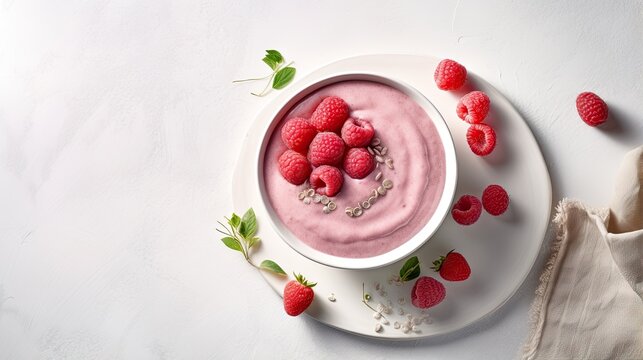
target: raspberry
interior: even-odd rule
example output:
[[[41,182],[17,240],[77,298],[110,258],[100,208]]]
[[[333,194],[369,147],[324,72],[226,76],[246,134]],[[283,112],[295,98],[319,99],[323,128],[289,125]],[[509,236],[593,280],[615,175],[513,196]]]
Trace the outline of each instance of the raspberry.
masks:
[[[316,135],[310,145],[308,152],[308,159],[313,166],[328,165],[339,165],[342,160],[345,148],[345,145],[343,141],[337,134],[330,132],[321,132]]]
[[[313,170],[310,176],[310,184],[318,194],[325,195],[331,197],[336,195],[340,191],[343,184],[343,175],[339,169],[335,167],[326,165],[322,165]]]
[[[502,186],[493,184],[495,185],[489,185],[484,191],[482,197],[482,203],[485,210],[490,214],[496,216],[503,214],[507,210],[509,203],[509,197],[506,191]]]
[[[465,67],[455,61],[448,59],[444,59],[437,65],[434,75],[435,82],[440,90],[456,90],[462,87],[466,80],[467,72]]]
[[[426,276],[422,276],[417,279],[412,289],[411,294],[412,299],[411,302],[416,307],[424,309],[429,308],[438,304],[443,301],[446,296],[446,290],[443,284],[434,278]]]
[[[375,162],[373,156],[364,148],[350,148],[346,154],[343,164],[343,168],[347,175],[354,179],[363,179],[371,173],[375,167]]]
[[[451,212],[452,216],[456,222],[462,225],[470,225],[476,222],[480,216],[482,209],[482,205],[479,199],[472,195],[462,195],[459,199],[454,205]]]
[[[316,128],[305,119],[296,117],[288,120],[282,128],[281,133],[282,140],[288,148],[301,153],[306,153],[310,144],[317,133]]]
[[[490,99],[483,91],[472,91],[461,98],[457,104],[456,111],[458,116],[465,121],[471,124],[475,124],[483,122],[489,111]]]
[[[278,158],[280,174],[290,183],[296,185],[303,184],[311,173],[311,166],[305,156],[292,150],[287,150]]]
[[[576,100],[576,104],[577,110],[582,120],[590,126],[597,126],[605,122],[608,116],[608,106],[599,96],[591,92],[584,92],[579,94]]]
[[[338,132],[349,115],[349,107],[343,99],[335,96],[324,98],[322,101],[317,107],[313,113],[310,119],[311,124],[320,131],[325,131]]]
[[[341,130],[341,136],[348,147],[364,147],[370,144],[375,132],[371,123],[367,120],[355,119],[349,118],[344,124]]]
[[[496,143],[496,135],[494,130],[489,125],[483,124],[472,124],[469,128],[466,135],[468,143],[473,153],[479,156],[485,156],[489,154],[494,150]]]

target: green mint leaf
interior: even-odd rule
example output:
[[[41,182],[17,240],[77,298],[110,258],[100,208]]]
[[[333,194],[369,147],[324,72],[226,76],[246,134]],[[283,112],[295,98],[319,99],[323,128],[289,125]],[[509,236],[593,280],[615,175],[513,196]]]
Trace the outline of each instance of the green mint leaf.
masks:
[[[229,248],[236,251],[243,252],[242,247],[240,243],[237,239],[230,237],[225,237],[221,239],[224,244]]]
[[[419,277],[420,273],[420,265],[417,256],[414,256],[406,261],[400,270],[399,274],[401,279],[403,282],[415,279],[415,278]]]
[[[244,239],[248,238],[247,234],[247,227],[246,223],[242,220],[237,231]]]
[[[275,75],[272,87],[278,90],[283,88],[291,82],[295,75],[297,69],[289,66],[279,70]]]
[[[252,237],[248,242],[248,247],[249,249],[253,247],[253,246],[259,242],[260,242],[260,238],[256,237]]]
[[[262,61],[265,63],[273,70],[276,70],[279,64],[272,58],[267,56],[262,59]]]
[[[276,50],[266,50],[267,55],[265,56],[273,60],[278,64],[279,64],[283,63],[284,59],[280,52]]]
[[[241,218],[235,213],[233,213],[231,217],[228,221],[228,224],[234,228],[237,229],[241,221]]]
[[[247,239],[253,237],[257,230],[257,223],[255,214],[253,209],[249,208],[243,216],[240,223],[245,224],[245,234],[241,234]]]
[[[261,262],[260,267],[261,269],[266,270],[272,272],[276,274],[285,276],[287,275],[285,272],[278,264],[271,260],[265,260]]]

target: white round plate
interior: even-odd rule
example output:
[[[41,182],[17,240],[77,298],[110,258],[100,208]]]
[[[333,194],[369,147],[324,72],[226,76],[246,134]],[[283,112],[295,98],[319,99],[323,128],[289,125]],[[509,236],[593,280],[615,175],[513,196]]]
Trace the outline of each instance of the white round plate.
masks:
[[[314,288],[316,297],[306,314],[326,324],[351,333],[377,338],[398,340],[425,338],[458,330],[490,314],[504,304],[516,291],[530,272],[541,246],[548,224],[551,206],[551,186],[548,172],[538,145],[526,123],[505,97],[488,83],[469,72],[466,88],[456,92],[438,90],[433,80],[433,72],[439,60],[432,57],[408,55],[370,55],[344,59],[321,68],[286,88],[259,113],[247,136],[241,151],[233,182],[233,200],[237,213],[253,206],[257,215],[262,244],[252,256],[256,261],[271,259],[280,264],[288,274],[296,272],[319,284]],[[500,184],[508,191],[511,201],[509,210],[498,218],[484,212],[475,224],[468,226],[457,225],[449,215],[439,229],[427,243],[414,253],[420,260],[422,276],[433,276],[445,285],[447,294],[444,301],[424,312],[410,305],[410,294],[414,281],[400,285],[386,281],[399,272],[404,260],[381,268],[369,270],[346,270],[320,265],[299,254],[283,241],[272,226],[262,201],[257,178],[250,175],[256,172],[258,149],[272,115],[297,92],[334,73],[357,73],[365,72],[402,81],[414,87],[430,100],[445,118],[454,140],[458,162],[458,181],[455,198],[467,193],[480,197],[487,184]],[[497,131],[497,146],[492,154],[483,158],[473,155],[466,142],[467,124],[456,116],[455,110],[458,99],[470,90],[482,90],[491,98],[491,111],[486,121]],[[472,270],[471,278],[461,282],[444,281],[430,268],[432,261],[454,249],[466,256]],[[377,333],[374,326],[383,321],[374,319],[373,312],[362,301],[362,283],[373,299],[368,303],[375,308],[377,304],[392,305],[392,312],[384,315],[389,322]],[[416,326],[416,330],[406,333],[394,327],[395,322],[405,324],[408,314],[417,318],[428,316],[430,320]],[[264,272],[264,278],[280,296],[287,279]],[[332,293],[337,301],[331,302],[328,298]],[[376,283],[380,283],[382,288],[376,291]]]

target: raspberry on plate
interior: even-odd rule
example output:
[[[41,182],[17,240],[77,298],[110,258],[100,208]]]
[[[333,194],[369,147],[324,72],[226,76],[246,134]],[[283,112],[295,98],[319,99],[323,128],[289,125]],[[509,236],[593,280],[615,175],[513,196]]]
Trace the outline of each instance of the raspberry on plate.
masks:
[[[472,124],[469,128],[466,135],[467,142],[473,153],[479,156],[485,156],[489,154],[494,150],[496,143],[496,133],[489,125],[483,124]]]
[[[373,138],[375,131],[371,123],[366,120],[349,118],[344,124],[341,130],[341,136],[348,147],[364,147],[370,144],[372,138]]]
[[[331,197],[336,195],[340,191],[343,184],[343,176],[340,170],[334,166],[322,165],[313,170],[310,176],[310,184],[318,194]]]
[[[315,136],[309,147],[308,154],[308,159],[313,166],[328,165],[339,165],[343,158],[345,147],[343,140],[336,134],[331,132],[321,132]]]
[[[349,116],[349,108],[344,100],[336,96],[331,96],[322,100],[313,113],[310,119],[311,124],[320,132],[328,131],[333,132],[338,132]]]
[[[290,149],[305,154],[307,151],[310,144],[317,133],[316,128],[305,119],[298,116],[287,121],[281,129],[281,135],[283,143]]]
[[[411,296],[412,300],[411,301],[414,306],[423,309],[432,307],[443,301],[446,296],[446,290],[443,284],[434,278],[426,276],[422,276],[417,279],[412,289]]]
[[[375,161],[373,156],[364,148],[350,148],[346,154],[343,164],[343,168],[347,175],[354,179],[362,179],[369,175],[375,169]]]
[[[312,168],[305,156],[292,150],[287,150],[278,159],[280,173],[290,184],[299,185],[304,183],[311,173]]]
[[[444,90],[457,90],[463,86],[467,77],[467,71],[465,67],[453,60],[445,59],[440,62],[436,68],[434,75],[435,82],[439,89]]]
[[[461,98],[458,103],[456,109],[457,115],[466,122],[473,124],[482,123],[488,114],[490,105],[489,97],[483,91],[472,91]]]
[[[591,92],[584,92],[579,94],[576,100],[576,104],[577,110],[582,120],[590,126],[597,126],[605,122],[608,117],[608,106],[599,96]]]
[[[509,197],[506,191],[503,187],[499,185],[494,184],[488,186],[484,191],[482,197],[482,203],[485,210],[490,214],[496,216],[503,214],[507,210],[509,203]]]
[[[472,195],[462,195],[459,199],[454,205],[451,212],[453,219],[458,223],[462,225],[470,225],[476,222],[479,218],[481,214],[482,210],[482,205],[479,199]]]

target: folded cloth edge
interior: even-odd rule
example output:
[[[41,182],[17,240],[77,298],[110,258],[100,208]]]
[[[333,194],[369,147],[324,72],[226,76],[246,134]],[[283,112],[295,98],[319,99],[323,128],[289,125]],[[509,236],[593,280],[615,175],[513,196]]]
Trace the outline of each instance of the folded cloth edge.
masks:
[[[608,223],[610,213],[608,208],[595,209],[587,207],[578,200],[563,198],[556,207],[555,212],[556,214],[552,220],[556,235],[551,244],[549,257],[539,278],[539,284],[535,292],[536,295],[532,303],[529,313],[529,332],[526,340],[519,354],[521,359],[532,359],[538,347],[540,342],[548,301],[551,295],[561,261],[564,257],[567,247],[567,231],[565,226],[570,208],[577,208],[597,216],[602,219],[604,224]]]

